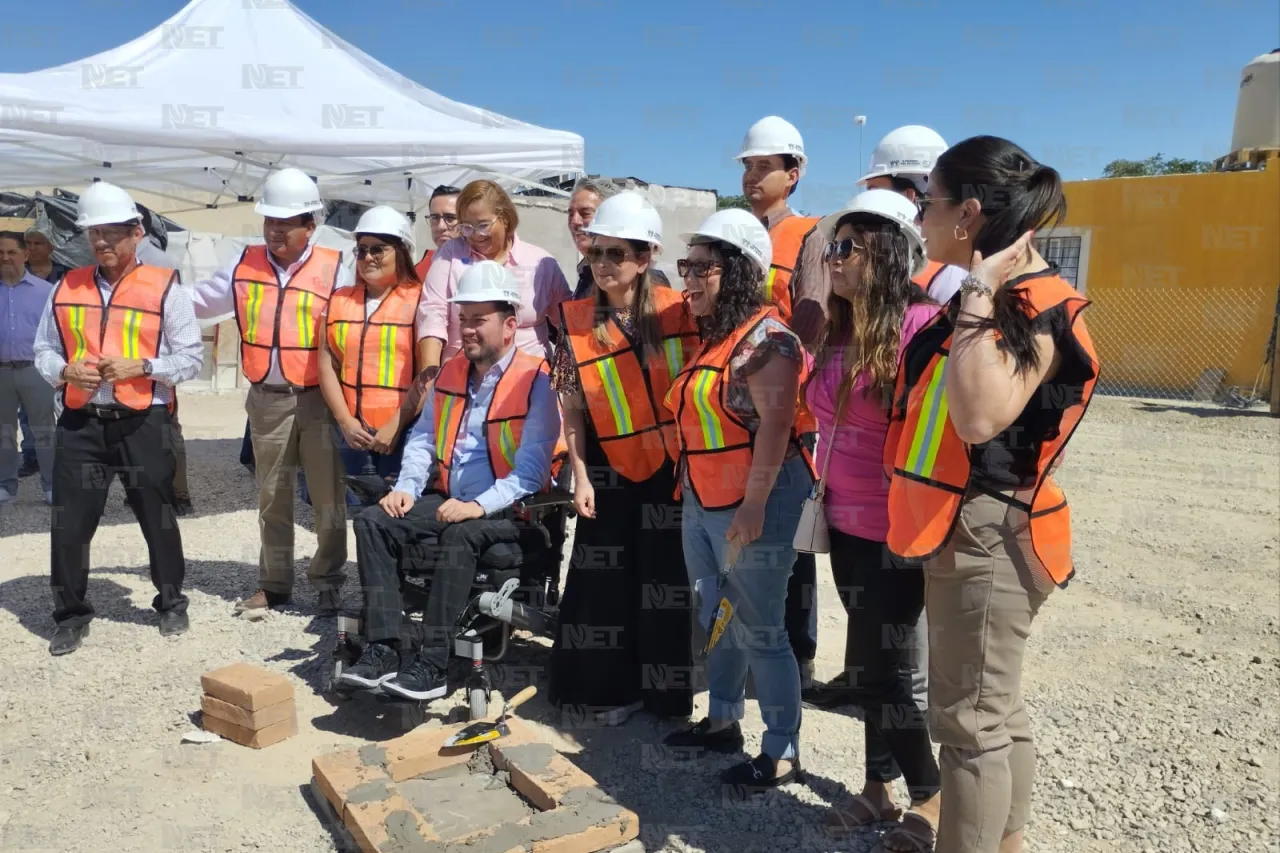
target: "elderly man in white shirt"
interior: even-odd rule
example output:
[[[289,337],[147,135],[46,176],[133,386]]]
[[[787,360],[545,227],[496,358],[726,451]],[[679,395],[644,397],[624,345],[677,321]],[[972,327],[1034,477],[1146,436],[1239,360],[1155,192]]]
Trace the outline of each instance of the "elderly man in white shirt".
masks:
[[[36,369],[57,390],[63,408],[56,426],[51,523],[51,574],[57,626],[49,647],[54,656],[76,651],[87,634],[95,611],[87,596],[91,540],[101,518],[112,479],[118,476],[125,482],[127,499],[147,541],[161,635],[176,635],[188,630],[187,599],[182,592],[186,565],[174,507],[173,481],[175,470],[170,414],[175,386],[198,375],[204,358],[201,334],[187,293],[179,284],[177,271],[148,265],[138,260],[138,245],[145,237],[134,202],[122,189],[100,181],[81,194],[77,224],[85,230],[98,264],[69,271],[53,290],[36,333],[34,352]]]

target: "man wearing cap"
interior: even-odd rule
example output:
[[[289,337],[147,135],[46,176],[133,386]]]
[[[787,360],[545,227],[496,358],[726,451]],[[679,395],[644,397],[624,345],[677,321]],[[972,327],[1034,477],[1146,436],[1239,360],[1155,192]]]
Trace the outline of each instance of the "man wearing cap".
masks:
[[[515,347],[519,285],[509,269],[492,261],[475,262],[461,277],[451,302],[460,304],[461,350],[442,366],[405,448],[398,482],[379,504],[364,511],[355,520],[359,572],[365,593],[364,630],[367,644],[359,660],[339,678],[348,687],[382,690],[403,698],[419,700],[437,699],[447,693],[446,667],[452,650],[453,627],[469,600],[479,557],[494,544],[517,544],[520,536],[510,511],[514,502],[546,488],[561,428],[559,408],[546,361]],[[423,625],[423,643],[417,651],[401,647],[402,610],[400,561],[409,547],[433,557],[433,572]]]
[[[64,408],[56,426],[51,523],[51,570],[57,626],[49,647],[53,655],[75,652],[87,635],[95,611],[87,596],[91,540],[102,516],[111,480],[122,475],[128,501],[147,541],[161,635],[180,634],[188,629],[187,598],[182,592],[185,573],[183,548],[174,507],[173,482],[175,467],[169,406],[176,385],[197,376],[203,361],[203,344],[188,294],[179,284],[177,271],[140,263],[136,250],[145,236],[136,205],[123,189],[99,181],[79,197],[77,225],[84,229],[98,264],[71,270],[53,290],[36,334],[34,353],[37,370],[58,390]]]
[[[335,615],[340,608],[347,550],[345,490],[333,419],[319,387],[319,342],[324,329],[322,319],[332,291],[351,284],[351,271],[338,251],[313,245],[316,228],[315,212],[324,208],[315,182],[299,169],[287,168],[270,175],[255,210],[264,216],[264,245],[249,245],[237,260],[195,286],[193,297],[197,318],[209,320],[235,314],[241,340],[240,355],[242,372],[251,385],[246,402],[259,494],[260,551],[257,590],[236,605],[237,613],[289,604],[294,587],[294,500],[297,468],[302,467],[316,520],[317,548],[309,563],[308,576],[317,593],[320,615]]]

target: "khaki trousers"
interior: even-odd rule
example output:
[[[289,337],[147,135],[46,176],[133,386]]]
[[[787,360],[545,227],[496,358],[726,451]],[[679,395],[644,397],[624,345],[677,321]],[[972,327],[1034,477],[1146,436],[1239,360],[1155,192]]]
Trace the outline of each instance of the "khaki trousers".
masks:
[[[308,567],[308,577],[317,590],[341,587],[345,580],[343,569],[347,556],[345,491],[341,481],[342,469],[334,433],[334,422],[318,388],[294,393],[276,393],[252,386],[246,402],[259,489],[260,561],[260,588],[273,593],[291,594],[294,582],[294,505],[298,466],[304,473],[315,514],[318,545]]]
[[[926,564],[926,603],[930,633],[929,666],[929,714],[931,734],[940,747],[942,801],[935,853],[996,853],[1003,836],[1026,827],[1037,759],[1020,684],[1025,647],[1033,619],[1054,585],[1032,550],[1026,513],[990,496],[969,494],[963,506],[948,549]]]

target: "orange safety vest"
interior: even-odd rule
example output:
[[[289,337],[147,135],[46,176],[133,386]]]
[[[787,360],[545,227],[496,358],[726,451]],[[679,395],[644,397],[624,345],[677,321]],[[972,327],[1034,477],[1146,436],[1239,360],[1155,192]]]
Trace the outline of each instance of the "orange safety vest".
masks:
[[[105,306],[95,278],[96,266],[81,267],[68,272],[54,290],[52,310],[67,362],[85,361],[96,364],[101,357],[121,357],[133,359],[152,359],[158,356],[163,323],[163,305],[170,287],[178,278],[177,270],[139,264],[113,287]],[[116,402],[131,409],[144,410],[152,405],[156,384],[150,377],[141,376],[130,380],[114,383],[113,390]],[[69,408],[84,408],[95,394],[68,384],[63,387],[64,405]]]
[[[546,360],[516,349],[513,359],[496,384],[484,422],[489,461],[495,480],[503,479],[514,470],[516,453],[520,445],[525,420],[529,412],[534,381],[539,374],[550,375]],[[446,362],[434,380],[433,409],[437,471],[431,487],[447,495],[456,442],[463,432],[468,400],[468,382],[471,363],[460,351]],[[560,439],[553,454],[556,460],[562,460],[566,448]],[[554,462],[544,488],[558,469],[558,463]]]
[[[935,261],[927,261],[926,265],[922,271],[912,278],[912,282],[927,292],[935,279],[940,272],[945,269],[946,265]]]
[[[418,278],[420,282],[425,282],[427,273],[434,257],[437,249],[429,249],[415,267]]]
[[[410,283],[390,288],[372,315],[366,318],[366,287],[363,282],[353,286],[335,291],[330,299],[327,315],[327,346],[340,363],[339,378],[348,411],[370,429],[376,431],[397,416],[415,376],[415,326],[422,285]]]
[[[949,418],[944,372],[951,346],[952,325],[945,311],[912,339],[897,377],[884,463],[890,476],[888,548],[898,557],[927,560],[944,550],[952,535],[970,484],[972,448],[959,439]],[[1037,477],[1029,503],[1005,495],[1001,499],[1028,512],[1033,549],[1057,585],[1064,587],[1072,575],[1070,512],[1064,493],[1049,474],[1089,405],[1100,367],[1092,342],[1080,314],[1089,303],[1069,283],[1055,275],[1041,275],[1014,287],[1026,293],[1035,316],[1065,305],[1072,337],[1093,368],[1081,395],[1065,408],[1059,426],[1042,443],[1037,461]]]
[[[777,222],[769,231],[772,248],[772,262],[764,287],[764,301],[775,306],[784,322],[790,325],[792,314],[792,301],[790,287],[791,278],[797,265],[805,236],[812,230],[819,220],[815,218],[790,215]]]
[[[592,330],[597,308],[594,296],[561,304],[562,319],[592,425],[612,468],[631,482],[642,482],[653,476],[667,460],[667,433],[674,429],[674,417],[664,404],[668,388],[697,346],[697,327],[682,295],[674,290],[654,287],[652,293],[662,333],[662,347],[660,353],[648,353],[643,367],[637,351],[637,342],[625,334],[610,316],[605,325],[611,343],[602,348]]]
[[[280,368],[286,381],[295,387],[309,388],[318,386],[318,335],[323,332],[320,323],[341,267],[341,252],[314,245],[305,263],[282,288],[265,246],[255,245],[245,249],[233,273],[235,312],[241,339],[241,371],[251,383],[262,383],[269,373],[273,348],[279,350]]]
[[[665,403],[675,416],[674,440],[667,449],[679,468],[683,465],[699,505],[710,511],[734,508],[743,501],[752,464],[754,435],[728,408],[726,400],[728,366],[735,348],[763,319],[779,317],[776,307],[765,305],[722,342],[709,346],[704,343],[672,382]],[[793,427],[790,440],[800,449],[812,476],[816,476],[812,458],[799,442],[799,432]],[[808,371],[802,361],[800,384],[801,389]],[[678,479],[676,495],[681,491]]]

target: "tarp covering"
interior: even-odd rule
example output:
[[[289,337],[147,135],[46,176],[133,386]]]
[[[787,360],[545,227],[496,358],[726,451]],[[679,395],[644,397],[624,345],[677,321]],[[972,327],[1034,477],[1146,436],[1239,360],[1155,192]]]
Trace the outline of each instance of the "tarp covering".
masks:
[[[75,224],[78,194],[56,189],[54,195],[42,194],[27,196],[10,192],[0,192],[0,217],[14,217],[33,220],[51,236],[54,249],[53,260],[69,269],[94,263],[93,254],[82,232]],[[142,222],[149,239],[162,251],[167,249],[173,233],[181,231],[181,226],[141,205],[137,205],[142,215]]]
[[[421,209],[434,186],[490,176],[511,187],[583,172],[584,142],[578,134],[539,127],[445,98],[396,72],[324,28],[286,0],[194,0],[172,18],[129,43],[76,62],[26,74],[0,74],[0,186],[82,185],[96,178],[202,205],[212,197],[220,204],[256,196],[268,170],[285,164],[300,167],[318,179],[324,197]]]

